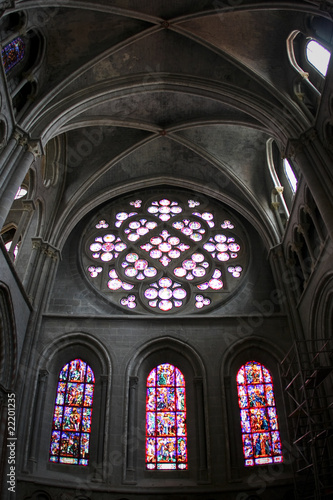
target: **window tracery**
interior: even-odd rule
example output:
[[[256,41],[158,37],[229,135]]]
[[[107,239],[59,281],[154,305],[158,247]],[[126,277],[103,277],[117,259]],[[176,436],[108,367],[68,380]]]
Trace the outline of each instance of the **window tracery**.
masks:
[[[80,359],[74,359],[65,365],[60,372],[58,382],[54,411],[50,449],[50,461],[55,463],[72,464],[87,466],[89,462],[89,456],[92,410],[95,378],[92,370],[89,365]]]
[[[264,365],[254,361],[249,361],[239,369],[236,377],[238,394],[238,402],[240,410],[240,415],[245,466],[250,466],[274,463],[278,463],[283,461],[277,413],[275,405],[274,391],[272,378],[270,373]]]
[[[165,363],[159,365],[150,372],[147,378],[146,407],[146,467],[148,470],[163,469],[174,469],[183,470],[187,469],[187,442],[186,409],[185,380],[181,371],[172,364]]]
[[[118,306],[136,312],[167,313],[188,310],[195,312],[215,306],[227,298],[229,293],[236,289],[245,271],[244,232],[239,223],[223,209],[217,210],[215,205],[183,194],[164,191],[160,197],[147,198],[143,196],[139,199],[129,198],[127,202],[113,204],[104,214],[104,218],[95,218],[94,225],[85,239],[85,250],[83,258],[84,271],[91,284]]]

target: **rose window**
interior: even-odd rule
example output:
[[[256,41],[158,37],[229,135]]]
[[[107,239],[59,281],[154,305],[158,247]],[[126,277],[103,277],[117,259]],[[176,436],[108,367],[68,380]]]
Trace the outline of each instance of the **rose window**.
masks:
[[[160,196],[131,198],[113,204],[104,210],[101,216],[96,216],[87,231],[84,242],[83,265],[85,274],[93,287],[109,299],[112,303],[125,310],[140,313],[174,314],[179,312],[190,313],[197,312],[215,307],[227,300],[239,285],[245,272],[246,262],[246,255],[244,251],[245,233],[239,221],[219,204],[199,197],[187,196],[185,192],[177,192],[164,190]]]

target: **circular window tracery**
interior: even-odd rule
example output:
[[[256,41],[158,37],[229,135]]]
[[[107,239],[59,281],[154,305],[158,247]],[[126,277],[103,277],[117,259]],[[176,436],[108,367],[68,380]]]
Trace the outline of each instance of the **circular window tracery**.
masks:
[[[102,293],[113,303],[124,309],[139,313],[172,314],[179,312],[198,312],[215,307],[225,301],[240,284],[245,270],[247,254],[244,249],[245,233],[239,222],[220,205],[183,192],[165,190],[158,195],[148,197],[144,192],[138,200],[133,197],[115,202],[103,210],[103,216],[96,216],[87,231],[84,242],[83,262],[84,274],[95,289]]]

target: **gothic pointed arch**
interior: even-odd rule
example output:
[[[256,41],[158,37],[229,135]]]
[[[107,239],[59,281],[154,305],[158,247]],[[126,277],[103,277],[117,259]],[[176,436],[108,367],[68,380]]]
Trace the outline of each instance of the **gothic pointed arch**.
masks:
[[[204,367],[198,354],[186,343],[171,337],[164,337],[147,343],[130,361],[128,366],[127,423],[126,467],[124,471],[124,480],[138,484],[146,478],[153,477],[162,472],[167,473],[166,479],[172,480],[176,477],[182,477],[185,482],[193,480],[199,482],[208,478],[208,431],[206,421],[206,376]],[[160,424],[174,421],[177,428],[177,421],[179,428],[166,431],[151,426],[154,419],[159,420]],[[138,438],[138,429],[142,426],[146,429],[145,438],[138,449],[133,450],[131,443]],[[161,378],[161,386],[158,382],[158,373],[166,376]],[[161,411],[157,411],[158,399],[161,404]],[[156,411],[149,411],[152,403]],[[153,400],[155,388],[156,404]],[[156,454],[153,459],[149,454]],[[170,411],[165,407],[170,405]],[[160,448],[165,451],[164,456]]]
[[[93,411],[93,406],[95,379],[94,372],[86,362],[79,358],[76,358],[71,360],[63,366],[59,374],[55,403],[50,446],[50,462],[67,464],[88,466],[89,462],[90,448],[91,426]]]
[[[227,452],[230,459],[228,463],[228,473],[230,478],[235,478],[249,473],[253,466],[268,466],[283,463],[283,442],[287,442],[288,436],[283,395],[279,369],[280,362],[283,358],[283,353],[281,349],[272,346],[270,342],[255,334],[253,327],[251,338],[235,341],[227,350],[223,358],[221,369],[223,399],[229,403],[223,409],[228,423]],[[257,370],[255,379],[250,376]]]
[[[108,405],[107,398],[111,383],[111,360],[102,343],[88,333],[79,332],[62,335],[48,345],[40,356],[36,373],[36,381],[31,394],[32,402],[32,410],[30,422],[31,430],[26,449],[26,467],[32,467],[36,455],[40,460],[39,468],[47,461],[55,477],[60,469],[74,475],[72,465],[80,465],[84,467],[74,467],[76,474],[83,475],[85,470],[105,476],[106,468],[104,451],[106,437],[108,433],[109,414],[106,410]],[[84,378],[81,382],[74,378]],[[90,428],[86,433],[85,425]],[[40,439],[35,439],[38,434]]]

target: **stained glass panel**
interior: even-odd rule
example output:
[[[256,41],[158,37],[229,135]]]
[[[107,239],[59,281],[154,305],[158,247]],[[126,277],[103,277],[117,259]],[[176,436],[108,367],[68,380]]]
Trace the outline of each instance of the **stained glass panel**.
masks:
[[[89,462],[89,450],[91,427],[93,397],[95,380],[93,371],[85,362],[80,359],[74,359],[63,367],[59,375],[53,420],[53,428],[51,437],[50,452],[50,462],[81,465],[87,466]]]
[[[283,462],[277,414],[275,406],[274,392],[271,374],[264,366],[259,363],[251,360],[241,367],[238,372],[236,377],[242,434],[243,450],[245,462],[245,466],[251,466],[265,464]]]
[[[150,470],[163,469],[167,470],[174,469],[187,469],[187,443],[186,410],[185,380],[181,370],[170,364],[166,363],[159,365],[151,371],[147,378],[146,407],[146,468]],[[165,203],[167,200],[161,200]]]
[[[3,48],[1,52],[5,73],[8,73],[10,69],[12,69],[18,62],[22,60],[25,54],[25,46],[24,42],[21,37],[17,37],[9,43]]]

